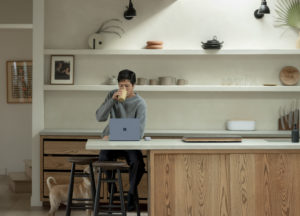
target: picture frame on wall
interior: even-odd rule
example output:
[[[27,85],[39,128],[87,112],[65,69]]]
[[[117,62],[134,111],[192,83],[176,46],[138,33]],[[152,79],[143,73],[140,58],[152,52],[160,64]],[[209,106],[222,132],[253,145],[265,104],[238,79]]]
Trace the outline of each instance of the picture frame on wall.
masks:
[[[25,60],[23,61],[7,61],[6,67],[7,75],[7,103],[32,103],[32,62],[30,59],[29,61]]]
[[[74,56],[72,55],[52,55],[51,58],[51,75],[50,84],[56,84],[69,85],[73,85],[74,83]]]

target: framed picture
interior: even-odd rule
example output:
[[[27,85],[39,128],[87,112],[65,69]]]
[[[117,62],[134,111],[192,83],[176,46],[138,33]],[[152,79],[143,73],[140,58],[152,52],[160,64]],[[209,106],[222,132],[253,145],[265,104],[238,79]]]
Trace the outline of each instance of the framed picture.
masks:
[[[72,55],[52,55],[51,58],[51,76],[50,83],[53,84],[70,84],[70,85],[74,84],[74,56]]]
[[[31,103],[32,101],[32,61],[7,61],[7,94],[7,103]]]

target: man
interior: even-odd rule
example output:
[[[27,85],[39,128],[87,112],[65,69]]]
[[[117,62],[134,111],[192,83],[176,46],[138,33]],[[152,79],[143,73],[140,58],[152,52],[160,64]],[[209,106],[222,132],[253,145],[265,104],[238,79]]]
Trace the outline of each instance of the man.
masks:
[[[105,100],[96,112],[96,117],[98,121],[106,121],[110,115],[111,118],[138,118],[140,122],[141,139],[143,137],[145,125],[146,115],[146,104],[142,97],[141,97],[136,93],[134,92],[134,88],[136,81],[136,76],[134,72],[126,69],[119,72],[118,77],[118,83],[119,89],[116,89],[109,92]],[[128,210],[135,210],[135,203],[134,201],[137,188],[140,181],[145,170],[144,168],[145,166],[142,154],[140,150],[101,150],[99,157],[99,161],[111,161],[116,159],[119,157],[125,157],[127,162],[130,167],[129,174],[130,188],[128,194]],[[119,102],[118,98],[122,93],[122,89],[126,88],[127,96],[125,102]],[[102,134],[103,139],[107,140],[109,136],[109,126],[107,125]],[[115,190],[115,186],[113,183],[113,190]]]

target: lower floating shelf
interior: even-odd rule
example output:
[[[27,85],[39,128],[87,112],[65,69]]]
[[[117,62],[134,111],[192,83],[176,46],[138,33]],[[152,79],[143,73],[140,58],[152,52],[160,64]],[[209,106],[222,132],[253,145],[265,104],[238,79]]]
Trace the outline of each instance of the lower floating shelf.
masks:
[[[136,85],[135,88],[136,91],[170,92],[174,91],[179,92],[238,92],[300,92],[300,86],[235,86],[213,85]],[[44,85],[44,90],[47,91],[106,91],[113,90],[119,87],[116,85]]]

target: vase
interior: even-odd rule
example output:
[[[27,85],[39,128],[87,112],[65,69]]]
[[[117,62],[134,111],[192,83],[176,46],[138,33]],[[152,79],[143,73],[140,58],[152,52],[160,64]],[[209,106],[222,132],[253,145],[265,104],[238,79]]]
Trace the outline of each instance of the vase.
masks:
[[[299,49],[300,49],[300,33],[299,31],[299,36],[296,43],[296,48]]]
[[[100,49],[103,45],[103,40],[102,35],[97,33],[94,33],[90,35],[88,39],[88,42],[89,48],[94,49]]]

